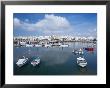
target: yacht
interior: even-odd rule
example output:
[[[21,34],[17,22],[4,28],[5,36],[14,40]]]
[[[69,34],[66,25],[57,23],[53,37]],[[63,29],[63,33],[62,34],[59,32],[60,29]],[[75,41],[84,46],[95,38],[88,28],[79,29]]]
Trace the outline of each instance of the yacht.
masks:
[[[85,53],[83,51],[82,49],[77,50],[73,49],[72,53],[80,55]]]
[[[31,63],[34,67],[35,66],[40,64],[40,58],[38,57],[32,61]]]
[[[42,47],[42,45],[38,44],[36,44],[35,47]]]
[[[72,52],[72,53],[76,54],[80,53],[78,51],[74,49]]]
[[[52,46],[61,46],[63,44],[59,43],[56,43],[52,44]]]
[[[79,54],[83,54],[83,50],[81,49],[79,49],[78,52]]]
[[[18,67],[20,67],[26,64],[28,60],[28,57],[27,59],[24,55],[23,58],[18,60],[16,64],[17,64]]]
[[[69,45],[67,44],[61,44],[60,47],[69,47]]]
[[[78,58],[77,59],[77,64],[82,67],[83,67],[87,66],[87,62],[84,58],[80,57]]]
[[[31,44],[26,44],[26,47],[33,47],[33,45]]]
[[[48,47],[46,48],[53,46],[50,44],[46,44],[43,46]]]

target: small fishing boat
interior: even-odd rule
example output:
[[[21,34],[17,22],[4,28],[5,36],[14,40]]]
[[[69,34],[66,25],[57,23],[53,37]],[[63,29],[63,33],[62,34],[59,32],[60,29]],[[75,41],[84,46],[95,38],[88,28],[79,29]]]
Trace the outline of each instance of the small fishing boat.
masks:
[[[50,44],[46,44],[43,46],[48,47],[46,48],[53,46]]]
[[[75,54],[80,54],[78,55],[84,54],[83,50],[81,49],[77,50],[73,50],[72,52]]]
[[[85,50],[90,51],[94,51],[94,48],[90,47],[86,47],[88,48],[85,48]]]
[[[34,67],[35,66],[40,64],[40,58],[38,57],[32,61],[31,63]]]
[[[79,49],[78,52],[79,54],[83,54],[83,50],[81,49]]]
[[[84,58],[80,57],[78,58],[77,59],[77,64],[82,67],[83,67],[87,66],[87,62]]]
[[[31,44],[26,44],[26,47],[33,47],[33,45]]]
[[[61,43],[55,43],[50,46],[58,46],[58,47],[62,45]]]
[[[79,53],[77,50],[73,50],[72,53],[76,54],[80,54]]]
[[[21,67],[27,63],[28,59],[28,57],[27,59],[24,55],[23,58],[18,60],[16,64],[17,64],[17,66]]]
[[[67,44],[61,44],[60,47],[69,47],[69,45]]]
[[[42,45],[38,44],[36,44],[35,47],[42,47]]]

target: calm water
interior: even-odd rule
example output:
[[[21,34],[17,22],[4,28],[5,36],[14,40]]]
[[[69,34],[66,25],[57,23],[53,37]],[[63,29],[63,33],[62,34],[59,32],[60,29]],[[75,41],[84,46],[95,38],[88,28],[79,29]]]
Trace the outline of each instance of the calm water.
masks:
[[[57,47],[46,48],[44,47],[18,47],[20,48],[14,47],[14,75],[96,75],[97,73],[97,50],[95,46],[95,51],[93,52],[89,52],[85,50],[84,51],[84,55],[74,55],[72,52],[73,49],[77,49],[81,48],[86,47],[89,45],[92,45],[92,43],[84,43],[77,42],[73,43],[69,43],[70,46],[68,47],[63,48]],[[27,64],[20,68],[16,65],[17,60],[23,56],[23,55],[29,58],[30,60]],[[85,58],[88,64],[87,67],[82,68],[77,65],[76,60],[77,62],[77,57],[78,57],[81,56]],[[32,59],[33,56],[39,56],[41,60],[41,62],[39,66],[33,67],[30,63]]]

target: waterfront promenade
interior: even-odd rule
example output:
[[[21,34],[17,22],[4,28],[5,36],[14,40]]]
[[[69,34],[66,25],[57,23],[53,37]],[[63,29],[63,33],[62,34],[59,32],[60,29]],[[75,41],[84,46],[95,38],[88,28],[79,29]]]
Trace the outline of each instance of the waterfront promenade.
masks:
[[[14,42],[14,46],[20,46],[33,45],[31,46],[39,45],[43,46],[44,45],[57,45],[62,44],[62,45],[66,42],[76,42],[91,43],[96,43],[97,39],[94,37],[79,37],[65,36],[38,36],[40,37],[34,36],[27,36],[25,37],[21,36],[17,36],[19,37],[14,37],[13,42]]]

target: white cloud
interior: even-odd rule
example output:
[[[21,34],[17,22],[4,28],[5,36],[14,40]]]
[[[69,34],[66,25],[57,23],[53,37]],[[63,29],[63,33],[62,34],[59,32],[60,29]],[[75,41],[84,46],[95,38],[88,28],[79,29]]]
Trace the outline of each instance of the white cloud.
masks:
[[[88,32],[93,33],[94,33],[98,30],[95,28],[93,29],[89,29]]]
[[[95,32],[98,30],[95,28],[92,30]]]
[[[47,27],[52,29],[55,30],[65,29],[69,29],[70,28],[70,24],[68,20],[64,17],[59,16],[55,16],[52,14],[53,15],[48,15],[48,14],[44,16],[46,17],[37,24],[41,23],[43,26],[43,27]]]
[[[17,28],[22,29],[26,31],[39,31],[37,32],[41,31],[45,33],[50,33],[54,34],[55,33],[59,33],[60,34],[65,32],[63,31],[71,31],[72,27],[69,21],[64,17],[58,16],[53,15],[55,14],[45,14],[45,15],[44,19],[42,19],[35,23],[29,23],[29,20],[27,19],[24,20],[26,21],[21,21],[20,19],[16,18],[14,18],[14,24],[15,30]]]
[[[15,27],[20,27],[21,25],[21,23],[19,19],[18,18],[14,18],[14,27],[17,28]]]
[[[20,19],[16,18],[14,18],[14,28],[17,29],[22,29],[28,31],[32,31],[36,29],[35,24],[25,22],[29,20],[26,19],[25,21],[21,21]]]
[[[29,22],[29,19],[25,19],[25,22]]]

